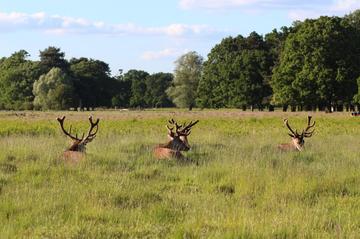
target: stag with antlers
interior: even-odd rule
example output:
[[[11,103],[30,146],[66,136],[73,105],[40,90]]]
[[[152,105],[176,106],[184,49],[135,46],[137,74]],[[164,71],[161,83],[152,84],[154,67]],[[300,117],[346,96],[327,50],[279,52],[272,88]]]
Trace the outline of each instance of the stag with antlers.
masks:
[[[290,133],[287,134],[292,138],[292,142],[287,144],[281,144],[277,147],[281,150],[286,151],[291,150],[295,150],[302,151],[304,148],[304,138],[308,138],[312,136],[315,130],[314,125],[315,127],[315,120],[311,125],[311,120],[312,116],[308,116],[308,120],[307,127],[299,134],[297,130],[294,131],[290,126],[288,122],[288,119],[284,119],[284,122],[290,132]]]
[[[154,154],[157,159],[167,159],[172,158],[181,159],[185,159],[181,152],[182,151],[186,151],[190,150],[190,146],[187,139],[191,132],[191,128],[199,122],[199,120],[193,121],[187,124],[185,123],[182,125],[178,124],[174,119],[168,121],[170,125],[165,125],[168,130],[168,138],[171,140],[166,143],[158,145],[154,148]],[[174,130],[175,127],[175,132]]]
[[[91,115],[89,118],[90,126],[90,128],[85,138],[85,134],[84,133],[80,139],[77,134],[73,135],[72,135],[71,131],[72,127],[71,125],[68,132],[64,127],[65,116],[61,117],[63,118],[56,118],[59,123],[64,134],[69,137],[72,141],[72,143],[70,147],[65,151],[63,155],[63,159],[72,161],[76,162],[80,160],[84,157],[84,155],[86,148],[87,143],[91,142],[96,136],[96,135],[98,131],[98,127],[99,119],[97,119],[94,123]]]

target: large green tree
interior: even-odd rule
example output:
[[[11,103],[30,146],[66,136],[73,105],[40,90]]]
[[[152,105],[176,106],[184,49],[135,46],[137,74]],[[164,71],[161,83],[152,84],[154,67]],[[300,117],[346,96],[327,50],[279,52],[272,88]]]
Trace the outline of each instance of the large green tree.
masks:
[[[68,71],[69,64],[65,58],[65,53],[60,50],[62,49],[53,46],[49,46],[49,47],[40,52],[40,65],[41,71],[43,74],[48,72],[48,71],[54,67],[57,67],[61,69],[66,72]]]
[[[179,107],[184,107],[191,109],[195,105],[195,101],[197,96],[197,90],[199,81],[201,76],[203,63],[203,57],[196,52],[195,51],[191,51],[179,57],[175,62],[174,79],[171,86],[167,91],[167,93],[174,103]]]
[[[360,48],[359,44],[360,40],[360,9],[349,14],[344,17],[344,24],[347,24],[354,28],[354,33],[351,40],[352,45],[351,46],[354,52],[354,54],[360,55]],[[352,63],[358,68],[358,71],[354,71],[358,73],[357,79],[357,83],[358,89],[357,93],[354,97],[354,102],[360,105],[360,65],[359,58],[355,58],[357,59],[353,59]]]
[[[116,86],[115,87],[115,91],[111,99],[113,108],[114,107],[129,107],[130,103],[131,91],[131,82],[129,79],[125,78],[122,69],[120,69],[118,75],[114,77]]]
[[[297,24],[297,30],[292,33],[287,37],[283,51],[281,55],[279,65],[275,67],[271,82],[273,90],[273,102],[277,104],[305,106],[310,109],[317,105],[321,107],[326,106],[328,107],[351,103],[352,97],[356,91],[356,79],[360,70],[359,61],[359,46],[355,46],[353,41],[354,37],[354,28],[338,17],[321,17],[318,19],[305,21]]]
[[[170,85],[173,79],[173,75],[170,73],[165,73],[159,72],[161,73],[157,73],[149,75],[146,79],[146,87],[145,100],[147,107],[151,107],[155,108],[162,107],[168,107],[173,106],[171,101],[166,93],[166,90]]]
[[[115,79],[111,78],[109,65],[103,61],[85,58],[80,58],[78,59],[74,58],[70,60],[70,73],[74,81],[75,94],[80,98],[78,103],[80,107],[91,107],[104,106],[106,107],[111,106],[112,102],[111,101],[112,97],[116,92],[116,84]]]
[[[39,80],[35,81],[33,87],[33,92],[35,96],[34,103],[35,107],[44,110],[63,110],[68,108],[72,106],[72,103],[74,94],[72,81],[70,77],[64,72],[60,68],[54,67],[46,74],[40,76]]]
[[[266,34],[264,39],[267,46],[270,58],[270,63],[271,69],[276,65],[279,63],[281,53],[283,49],[285,41],[287,37],[294,29],[293,27],[288,27],[285,26],[281,27],[279,32],[276,28],[271,32]]]
[[[133,69],[128,71],[128,72],[124,74],[124,81],[130,81],[131,83],[131,91],[130,104],[129,102],[130,107],[142,107],[140,108],[146,107],[145,92],[146,94],[146,79],[149,75],[150,74],[146,72],[141,70],[135,70]]]
[[[248,106],[262,108],[265,97],[269,95],[271,91],[268,85],[268,81],[270,74],[271,58],[269,54],[268,47],[265,43],[262,37],[255,32],[253,32],[246,38],[240,35],[234,38],[230,37],[223,39],[221,43],[215,46],[208,55],[208,59],[204,64],[204,68],[202,77],[199,83],[198,92],[198,104],[202,107],[228,107],[245,108]]]
[[[32,102],[34,98],[32,91],[32,86],[34,82],[40,75],[39,67],[38,66],[38,62],[34,62],[27,59],[29,55],[25,50],[21,50],[14,53],[8,58],[3,58],[0,62],[0,105],[0,109],[15,109],[19,110],[26,109],[32,109],[33,105]]]

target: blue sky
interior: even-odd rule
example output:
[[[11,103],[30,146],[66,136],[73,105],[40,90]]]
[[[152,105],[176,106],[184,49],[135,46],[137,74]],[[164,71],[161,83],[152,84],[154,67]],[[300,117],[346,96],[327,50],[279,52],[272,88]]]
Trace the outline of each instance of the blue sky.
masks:
[[[0,57],[7,56],[21,49],[27,50],[31,55],[31,59],[38,59],[39,51],[49,46],[59,47],[65,52],[67,60],[73,57],[87,57],[102,60],[109,64],[114,75],[118,70],[141,69],[150,73],[159,72],[172,72],[174,67],[174,61],[181,55],[189,51],[196,51],[205,57],[210,51],[213,46],[229,35],[235,36],[239,34],[246,36],[252,31],[264,34],[282,26],[290,26],[294,20],[302,20],[306,18],[314,18],[321,15],[340,16],[360,8],[360,0],[152,0],[134,0],[128,1],[110,0],[94,1],[84,0],[0,0]]]

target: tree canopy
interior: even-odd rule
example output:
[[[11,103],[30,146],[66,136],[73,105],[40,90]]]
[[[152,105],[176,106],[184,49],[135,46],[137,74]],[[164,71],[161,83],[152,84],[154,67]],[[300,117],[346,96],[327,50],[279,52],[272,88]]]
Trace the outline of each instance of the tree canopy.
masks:
[[[63,110],[68,108],[72,105],[71,99],[73,95],[73,85],[71,80],[69,76],[64,72],[60,68],[54,67],[46,74],[40,76],[39,80],[35,81],[33,87],[33,92],[35,97],[34,102],[35,107],[45,110],[50,110],[59,109]]]
[[[297,105],[309,107],[317,105],[321,107],[326,106],[329,108],[340,104],[351,104],[352,97],[356,92],[356,79],[360,74],[359,55],[359,44],[354,44],[356,33],[354,27],[348,24],[339,17],[320,17],[319,19],[311,20],[306,20],[297,26],[297,30],[289,35],[286,40],[283,52],[282,52],[279,65],[275,68],[272,77],[271,83],[273,90],[273,102],[277,104]]]
[[[203,74],[198,86],[198,104],[202,107],[215,107],[213,108],[226,107],[245,108],[248,106],[262,108],[264,98],[270,94],[270,89],[267,82],[270,76],[271,58],[266,44],[262,37],[253,31],[247,38],[240,35],[234,38],[230,37],[223,39],[222,42],[214,47],[209,54],[207,60],[204,64]]]
[[[176,60],[175,64],[174,79],[171,86],[168,88],[167,93],[177,107],[191,108],[195,106],[195,102],[197,95],[198,82],[199,82],[202,73],[203,57],[196,52],[192,51],[181,56]]]

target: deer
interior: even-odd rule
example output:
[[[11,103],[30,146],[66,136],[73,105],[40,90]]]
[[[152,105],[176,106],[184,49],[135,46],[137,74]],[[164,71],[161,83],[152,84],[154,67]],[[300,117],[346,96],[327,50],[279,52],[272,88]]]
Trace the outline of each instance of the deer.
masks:
[[[311,125],[311,122],[312,116],[308,116],[308,121],[307,126],[304,130],[303,129],[301,134],[298,133],[296,129],[295,132],[290,126],[288,120],[289,119],[284,119],[284,122],[290,132],[290,133],[287,134],[292,138],[291,143],[283,144],[278,145],[278,149],[282,151],[290,151],[294,150],[301,151],[304,149],[304,138],[310,138],[313,134],[315,130],[314,125],[315,127],[315,120]]]
[[[68,132],[64,127],[65,116],[61,117],[63,118],[56,118],[59,123],[63,133],[67,136],[72,140],[72,142],[71,146],[64,151],[62,159],[71,163],[76,163],[80,161],[84,158],[86,149],[86,145],[90,142],[95,138],[98,131],[98,129],[99,119],[98,119],[94,122],[91,115],[89,118],[90,126],[90,128],[86,136],[86,138],[84,132],[81,138],[79,138],[77,134],[75,136],[71,134],[72,125],[71,127],[71,124]]]
[[[165,125],[168,130],[168,135],[167,135],[170,141],[166,142],[168,143],[156,145],[153,152],[156,159],[169,159],[173,158],[183,160],[187,159],[180,151],[189,151],[191,147],[190,146],[187,138],[191,132],[191,128],[199,122],[199,120],[193,121],[187,124],[181,125],[177,123],[174,119],[168,121],[170,125]],[[173,130],[175,126],[175,132]]]

